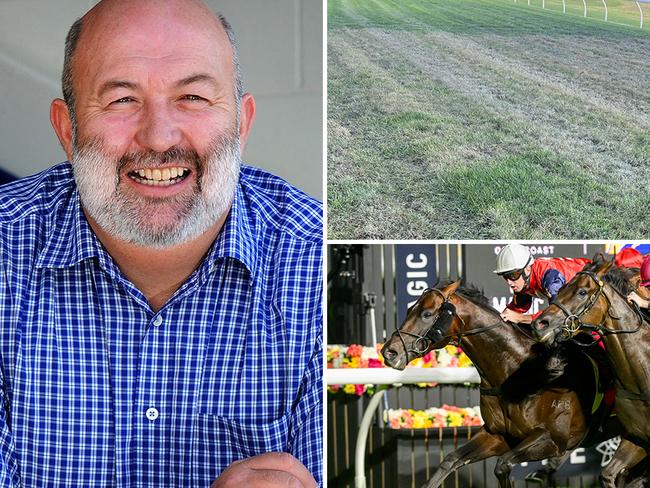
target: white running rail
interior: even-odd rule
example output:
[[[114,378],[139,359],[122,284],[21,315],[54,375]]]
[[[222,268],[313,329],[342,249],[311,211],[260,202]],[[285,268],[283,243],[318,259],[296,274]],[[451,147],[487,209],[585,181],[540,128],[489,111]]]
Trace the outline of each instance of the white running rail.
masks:
[[[407,368],[402,371],[386,368],[358,368],[326,369],[326,381],[328,385],[356,384],[395,385],[399,384],[428,383],[434,382],[447,384],[458,383],[480,383],[480,378],[477,371],[473,366],[465,368]],[[362,418],[355,448],[355,488],[366,488],[365,467],[365,456],[366,442],[373,417],[385,395],[386,390],[381,390],[374,394]]]

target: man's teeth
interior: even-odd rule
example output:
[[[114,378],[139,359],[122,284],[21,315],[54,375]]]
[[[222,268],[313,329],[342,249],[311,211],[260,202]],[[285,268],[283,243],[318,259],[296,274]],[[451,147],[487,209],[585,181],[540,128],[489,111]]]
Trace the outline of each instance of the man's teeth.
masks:
[[[171,167],[173,168],[155,169],[138,169],[129,173],[129,176],[137,182],[151,186],[168,186],[178,182],[185,178],[189,174],[190,170],[186,168],[178,167]]]

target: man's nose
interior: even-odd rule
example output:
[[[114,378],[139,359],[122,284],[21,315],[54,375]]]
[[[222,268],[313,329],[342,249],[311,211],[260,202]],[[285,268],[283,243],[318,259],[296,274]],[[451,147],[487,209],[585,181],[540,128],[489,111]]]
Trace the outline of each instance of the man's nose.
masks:
[[[163,103],[149,105],[144,109],[138,132],[136,137],[136,141],[142,148],[152,150],[158,152],[163,152],[173,147],[178,146],[181,141],[182,134],[179,126],[170,107]]]

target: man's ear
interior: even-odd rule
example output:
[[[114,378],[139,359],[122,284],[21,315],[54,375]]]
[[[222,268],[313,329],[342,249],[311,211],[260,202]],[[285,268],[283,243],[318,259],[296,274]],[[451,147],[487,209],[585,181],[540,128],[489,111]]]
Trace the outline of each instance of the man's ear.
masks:
[[[256,103],[251,93],[245,93],[242,97],[240,108],[240,122],[239,131],[241,152],[243,153],[249,133],[255,117],[256,109]]]
[[[73,134],[71,118],[68,107],[64,100],[58,98],[52,101],[50,109],[50,120],[53,127],[63,149],[66,154],[69,161],[72,159],[72,146]]]

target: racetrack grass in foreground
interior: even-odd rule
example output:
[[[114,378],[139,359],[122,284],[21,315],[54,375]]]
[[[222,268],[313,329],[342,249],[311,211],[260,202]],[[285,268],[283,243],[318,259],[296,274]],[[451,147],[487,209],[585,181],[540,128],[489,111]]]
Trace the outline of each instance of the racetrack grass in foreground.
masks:
[[[332,0],[328,1],[328,237],[332,239],[483,238],[541,239],[564,238],[647,238],[650,147],[650,95],[648,91],[650,36],[647,31],[543,9],[517,2],[488,0]]]

